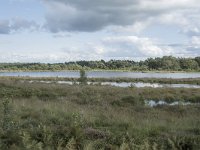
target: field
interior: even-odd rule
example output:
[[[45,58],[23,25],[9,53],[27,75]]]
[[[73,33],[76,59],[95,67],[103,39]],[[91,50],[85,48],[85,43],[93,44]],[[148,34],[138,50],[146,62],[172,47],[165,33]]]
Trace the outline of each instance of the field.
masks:
[[[196,150],[200,149],[200,104],[200,89],[190,89],[178,88],[174,89],[168,88],[136,88],[132,87],[128,88],[124,88],[108,86],[88,85],[68,85],[37,83],[22,82],[19,80],[8,78],[0,78],[0,97],[1,101],[0,106],[0,118],[1,123],[0,130],[0,149],[9,149],[14,150],[29,149],[40,150],[38,149],[75,150],[93,150],[97,149],[116,150],[166,150],[170,149],[177,150]],[[181,101],[196,103],[195,105],[160,106],[152,107],[145,105],[144,100],[156,100],[154,101],[164,100],[168,102]]]

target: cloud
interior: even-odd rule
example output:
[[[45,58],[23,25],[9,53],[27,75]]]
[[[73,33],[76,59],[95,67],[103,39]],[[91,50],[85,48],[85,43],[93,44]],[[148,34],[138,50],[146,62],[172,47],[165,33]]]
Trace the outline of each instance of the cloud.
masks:
[[[168,46],[173,48],[174,50],[174,55],[180,57],[195,57],[200,55],[200,36],[193,36],[190,38],[190,42],[189,40],[188,43],[183,44],[179,43],[172,44],[168,44]]]
[[[193,45],[200,48],[200,37],[196,36],[193,36],[191,40],[192,45]]]
[[[13,51],[12,52],[6,51],[2,51],[2,54],[0,56],[0,62],[36,62],[53,63],[57,63],[61,62],[61,63],[69,61],[84,60],[96,60],[103,59],[103,57],[101,53],[102,52],[100,48],[98,47],[93,47],[93,45],[87,44],[81,47],[77,46],[72,47],[64,47],[55,51],[50,51],[47,53],[43,52],[39,53],[31,51],[24,51],[20,53]]]
[[[103,42],[104,45],[108,51],[107,51],[106,55],[108,56],[132,58],[139,57],[156,57],[166,55],[170,55],[173,53],[173,49],[167,46],[163,47],[164,46],[160,47],[159,48],[158,43],[157,43],[148,38],[144,37],[130,36],[123,36],[119,37],[109,37],[104,39]]]
[[[3,36],[3,38],[11,40],[12,44],[4,44],[4,50],[0,60],[19,61],[40,61],[55,62],[75,60],[106,59],[131,59],[151,57],[157,57],[165,55],[172,55],[180,57],[193,56],[200,55],[200,46],[199,42],[200,32],[200,0],[33,0],[39,3],[31,3],[30,9],[35,8],[33,13],[23,15],[21,11],[14,14],[10,14],[7,16],[20,16],[5,20],[0,20],[0,34],[4,34],[17,33],[18,36]],[[27,45],[15,41],[21,41],[28,35],[20,34],[24,31],[40,30],[35,34],[30,34],[29,38],[29,42],[25,42]],[[15,7],[18,2],[26,4],[26,0],[9,0]],[[42,26],[45,32],[40,32],[41,26],[36,22],[40,22],[40,19],[45,22]],[[45,9],[45,13],[41,13],[38,9],[38,5]],[[33,15],[34,21],[25,19],[22,17],[32,17],[29,15]],[[5,51],[12,51],[14,54],[6,53]],[[168,32],[163,30],[169,29]],[[85,33],[77,33],[79,32],[87,32]],[[30,32],[25,32],[29,35]],[[37,6],[32,6],[33,4]]]
[[[9,20],[0,20],[0,34],[9,34],[13,32],[16,32],[22,30],[35,30],[39,29],[39,25],[34,21],[32,21],[26,20],[18,17],[14,17],[16,18],[13,18]]]
[[[196,36],[200,36],[200,25],[197,25],[193,24],[193,25],[186,27],[181,30],[181,34],[182,33],[190,37]]]
[[[191,41],[186,44],[164,44],[160,43],[160,41],[154,39],[146,38],[148,37],[128,36],[120,36],[116,37],[111,37],[105,38],[102,42],[104,51],[103,56],[109,58],[122,59],[126,58],[127,59],[142,59],[152,57],[159,57],[171,55],[178,57],[195,57],[200,55],[200,37],[198,36],[193,36],[191,40]]]
[[[45,6],[47,10],[46,17],[46,26],[49,30],[53,32],[66,31],[78,31],[91,32],[100,30],[110,26],[120,26],[124,27],[129,26],[137,27],[140,29],[143,25],[139,23],[144,22],[151,18],[157,18],[165,17],[159,21],[165,22],[176,23],[185,22],[186,20],[182,15],[181,11],[187,11],[199,9],[200,3],[198,0],[122,0],[100,0],[102,1],[96,0],[43,0]],[[179,19],[174,19],[177,17]]]
[[[192,54],[194,55],[192,56],[199,56],[200,54],[200,36],[193,36],[191,39],[191,46],[189,46],[187,47],[187,51]]]
[[[35,29],[39,28],[39,25],[34,21],[30,21],[20,18],[15,18],[11,20],[11,30],[18,31],[16,30],[31,29]]]
[[[101,42],[76,43],[69,45],[60,45],[60,48],[51,49],[52,45],[51,44],[48,51],[42,51],[38,53],[38,51],[31,50],[24,44],[25,49],[21,50],[20,53],[14,50],[10,51],[4,51],[2,50],[0,58],[0,62],[42,62],[51,63],[71,61],[82,60],[98,60],[102,59],[106,60],[115,59],[123,59],[142,60],[151,57],[161,57],[165,55],[172,55],[178,57],[195,57],[200,55],[200,37],[193,37],[190,42],[186,45],[182,44],[172,44],[166,45],[161,43],[157,40],[145,37],[133,36],[112,36],[108,37],[102,39]],[[44,47],[43,50],[49,47]]]
[[[0,34],[8,34],[10,32],[9,21],[7,20],[0,20]]]
[[[72,36],[70,34],[62,33],[57,33],[53,34],[53,37],[56,38],[70,38]]]
[[[2,62],[6,62],[10,63],[11,62],[41,62],[48,63],[46,62],[50,63],[61,62],[65,62],[65,59],[66,61],[68,57],[67,56],[62,54],[63,55],[56,53],[58,54],[45,54],[47,55],[36,54],[30,53],[32,54],[24,53],[26,54],[11,53],[6,54],[8,55],[4,54],[0,56],[0,61]]]
[[[136,21],[134,24],[125,26],[110,26],[106,28],[108,29],[106,29],[108,32],[120,34],[129,33],[139,34],[138,35],[152,23],[152,19],[147,19],[149,20],[141,21]]]

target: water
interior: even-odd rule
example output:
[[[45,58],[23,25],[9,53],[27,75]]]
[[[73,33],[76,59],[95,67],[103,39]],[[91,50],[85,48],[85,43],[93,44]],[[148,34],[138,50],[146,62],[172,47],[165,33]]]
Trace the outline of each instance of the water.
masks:
[[[186,78],[200,78],[200,73],[151,73],[133,72],[125,72],[107,71],[89,71],[86,73],[89,78],[124,78],[122,77],[131,78],[171,78],[175,79]],[[78,78],[79,76],[79,71],[61,71],[53,72],[49,71],[51,72],[2,72],[1,71],[0,76],[21,76],[38,77],[61,77]]]
[[[158,101],[150,100],[145,100],[145,105],[148,106],[153,107],[165,105],[171,106],[182,105],[186,106],[187,105],[198,105],[199,103],[184,102],[180,101],[176,101],[171,103],[167,103],[167,102],[162,100]]]
[[[130,82],[126,83],[128,82],[119,82],[121,83],[115,82],[100,82],[102,83],[96,82],[88,82],[88,84],[98,85],[101,84],[99,85],[103,85],[107,86],[105,85],[120,87],[132,87],[141,88],[145,87],[158,88],[162,88],[166,87],[171,88],[200,88],[200,85],[184,84],[167,84],[151,83],[146,83],[140,82],[134,83]],[[46,83],[53,83],[64,84],[73,85],[73,82],[69,81],[56,81],[58,82],[52,81],[37,81],[35,82]],[[35,81],[30,81],[28,82],[32,83]],[[78,82],[77,83],[78,85]]]
[[[163,87],[172,88],[200,88],[200,85],[186,84],[167,84],[151,83],[147,83],[139,82],[135,83],[127,82],[129,83],[125,82],[119,82],[121,83],[113,82],[102,82],[102,85],[108,85],[120,87],[134,87],[141,88],[145,87],[158,88],[165,88]]]

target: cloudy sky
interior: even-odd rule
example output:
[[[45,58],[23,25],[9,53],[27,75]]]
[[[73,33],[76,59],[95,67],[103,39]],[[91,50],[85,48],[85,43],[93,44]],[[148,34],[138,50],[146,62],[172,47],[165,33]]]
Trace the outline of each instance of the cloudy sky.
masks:
[[[200,0],[0,0],[0,62],[62,62],[78,60],[123,59],[127,59],[140,60],[149,57],[160,57],[166,55],[172,55],[178,57],[194,57],[200,55]]]

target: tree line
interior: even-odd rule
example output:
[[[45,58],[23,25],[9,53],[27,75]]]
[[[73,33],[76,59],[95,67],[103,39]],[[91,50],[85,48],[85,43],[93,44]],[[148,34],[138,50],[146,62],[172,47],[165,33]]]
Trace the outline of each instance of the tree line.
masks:
[[[114,60],[106,61],[102,60],[94,61],[77,61],[61,63],[52,63],[54,64],[48,63],[0,63],[0,70],[3,71],[17,71],[21,70],[26,71],[32,71],[47,70],[51,71],[62,70],[81,70],[79,69],[89,70],[93,69],[93,70],[97,69],[106,70],[120,70],[141,71],[200,71],[200,57],[190,58],[178,58],[171,56],[162,56],[164,57],[149,58],[143,61],[123,60]]]

